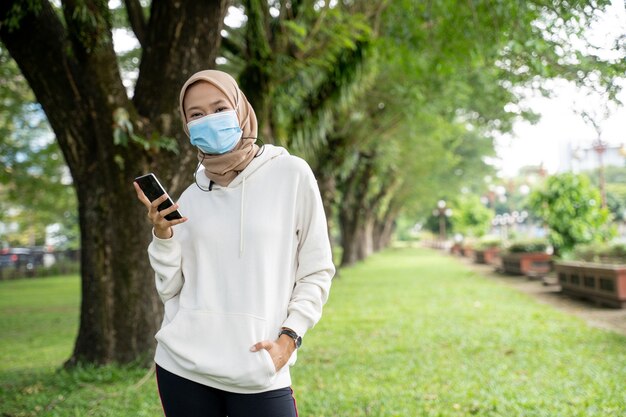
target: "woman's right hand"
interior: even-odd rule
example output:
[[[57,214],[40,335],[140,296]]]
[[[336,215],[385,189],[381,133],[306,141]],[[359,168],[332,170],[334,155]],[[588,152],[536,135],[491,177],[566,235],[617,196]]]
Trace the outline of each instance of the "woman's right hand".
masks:
[[[171,238],[173,234],[171,227],[187,221],[186,217],[179,219],[171,220],[167,220],[165,216],[177,210],[179,206],[176,203],[166,209],[159,211],[157,207],[169,197],[165,194],[152,202],[147,198],[137,183],[135,181],[133,184],[139,200],[145,205],[148,210],[148,217],[153,225],[154,229],[154,234],[161,239],[167,239]]]

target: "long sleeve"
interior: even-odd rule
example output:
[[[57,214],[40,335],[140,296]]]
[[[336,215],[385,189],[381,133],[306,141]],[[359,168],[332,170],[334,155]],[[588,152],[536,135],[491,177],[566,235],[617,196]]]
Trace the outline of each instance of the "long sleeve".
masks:
[[[153,234],[153,239],[148,248],[148,252],[151,266],[155,272],[155,280],[157,292],[164,303],[179,293],[184,281],[181,267],[182,259],[182,253],[180,243],[173,238],[167,239],[160,239]]]
[[[322,308],[328,298],[332,278],[335,272],[335,268],[333,264],[325,214],[318,186],[312,171],[307,165],[299,186],[297,201],[297,230],[299,241],[297,256],[297,266],[294,289],[288,307],[288,317],[282,325],[293,330],[302,336],[320,320],[322,312]]]

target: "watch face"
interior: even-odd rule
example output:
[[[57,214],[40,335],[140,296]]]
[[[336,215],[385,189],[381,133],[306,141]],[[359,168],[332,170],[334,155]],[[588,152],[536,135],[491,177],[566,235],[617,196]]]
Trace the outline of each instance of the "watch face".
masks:
[[[302,342],[302,337],[298,336],[295,341],[297,349],[298,348],[301,346]]]

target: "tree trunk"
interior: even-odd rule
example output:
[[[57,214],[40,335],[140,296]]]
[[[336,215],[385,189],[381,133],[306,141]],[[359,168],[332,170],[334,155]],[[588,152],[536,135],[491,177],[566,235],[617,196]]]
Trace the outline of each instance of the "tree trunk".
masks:
[[[364,216],[360,239],[357,242],[358,246],[357,248],[357,252],[359,260],[364,260],[374,252],[373,238],[374,218],[372,214],[369,209],[363,210],[366,214]]]
[[[327,221],[328,235],[330,239],[332,248],[337,244],[334,240],[335,216],[334,208],[337,190],[336,189],[336,181],[334,175],[331,173],[321,173],[316,175],[326,217]]]
[[[134,190],[129,190],[128,179],[120,181],[117,186],[127,194],[127,198],[111,198],[111,191],[97,175],[79,185],[78,193],[82,248],[81,255],[82,295],[80,327],[73,354],[68,364],[83,362],[102,364],[112,362],[126,363],[136,361],[147,363],[151,358],[153,347],[153,336],[162,316],[161,303],[155,295],[153,274],[145,250],[150,241],[150,230],[143,206],[135,203],[131,204]],[[121,219],[133,219],[133,225]]]
[[[364,155],[359,155],[358,160],[353,171],[341,184],[342,196],[342,200],[339,205],[339,217],[341,233],[342,255],[341,266],[349,266],[365,258],[368,245],[368,238],[366,234],[367,224],[369,218],[372,214],[368,206],[368,184],[374,172],[371,157]]]
[[[328,233],[331,241],[331,245],[334,249],[338,245],[342,246],[342,242],[338,242],[335,236],[336,232],[342,233],[338,228],[344,221],[338,219],[339,215],[337,210],[338,188],[337,172],[339,167],[344,165],[346,152],[337,152],[337,149],[345,147],[345,137],[330,135],[327,138],[328,144],[320,152],[319,157],[315,159],[311,166],[317,180],[322,200],[327,221]],[[346,217],[346,212],[342,214]],[[339,220],[339,225],[335,223]]]
[[[387,247],[388,247],[391,242],[391,238],[395,229],[396,218],[396,214],[389,209],[385,214],[385,216],[381,219],[376,219],[373,230],[373,248],[374,252],[378,252]]]
[[[362,234],[363,230],[362,226],[359,221],[359,216],[355,216],[351,209],[343,205],[340,208],[340,218],[341,240],[342,252],[341,267],[345,267],[353,265],[361,259],[359,256],[359,250],[360,242],[363,238]]]
[[[177,107],[179,89],[186,77],[197,70],[213,67],[220,40],[220,32],[228,2],[224,0],[176,2],[170,1],[153,2],[149,24],[145,29],[143,54],[134,99],[130,101],[122,84],[112,43],[107,3],[86,0],[77,3],[68,1],[63,3],[65,26],[47,1],[41,1],[37,7],[23,7],[19,17],[12,8],[20,1],[7,1],[0,3],[0,38],[17,63],[47,115],[71,172],[77,193],[81,234],[81,267],[82,299],[79,332],[70,364],[85,362],[100,364],[114,362],[125,363],[150,360],[154,347],[153,336],[162,318],[162,308],[154,287],[154,274],[149,265],[146,249],[151,237],[145,208],[137,200],[131,184],[135,176],[154,170],[171,195],[175,195],[187,185],[195,164],[195,152],[181,132]],[[133,142],[130,132],[115,119],[121,109],[126,112],[136,134],[144,138],[149,147]],[[164,136],[175,137],[179,153],[164,151],[159,141]],[[127,142],[121,143],[113,138],[116,129]],[[17,22],[15,26],[6,26],[7,21]]]

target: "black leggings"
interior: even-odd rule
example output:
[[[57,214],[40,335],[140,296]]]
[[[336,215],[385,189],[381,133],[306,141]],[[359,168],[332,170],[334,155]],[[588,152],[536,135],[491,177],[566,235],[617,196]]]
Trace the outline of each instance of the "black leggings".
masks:
[[[298,417],[293,391],[290,387],[254,394],[241,394],[224,391],[203,385],[178,376],[156,365],[157,382],[162,405],[166,417]]]

